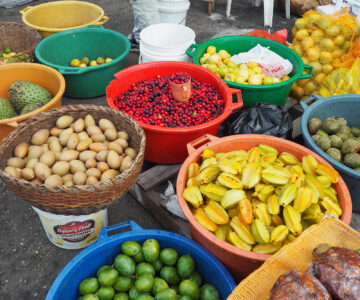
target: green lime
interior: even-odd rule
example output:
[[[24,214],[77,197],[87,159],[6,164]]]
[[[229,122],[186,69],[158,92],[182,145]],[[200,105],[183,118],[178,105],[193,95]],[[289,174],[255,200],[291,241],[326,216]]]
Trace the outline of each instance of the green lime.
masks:
[[[10,54],[12,52],[11,48],[7,47],[6,49],[5,47],[4,53],[6,54]]]
[[[157,259],[154,263],[153,261],[153,265],[154,267],[156,272],[160,272],[161,268],[162,270],[163,265],[161,261],[159,260],[161,259]]]
[[[203,300],[219,300],[221,299],[219,295],[218,291],[213,285],[209,284],[206,284],[202,286],[200,292],[200,299]]]
[[[95,278],[87,278],[82,281],[79,286],[79,293],[82,295],[92,294],[96,292],[99,286],[98,284],[98,280]]]
[[[160,251],[160,260],[163,264],[168,265],[175,265],[177,261],[179,256],[176,250],[175,250],[171,248],[166,248]]]
[[[141,250],[141,247],[137,242],[133,241],[124,241],[126,242],[122,243],[121,248],[124,254],[125,254],[129,256],[134,256],[138,254]]]
[[[119,276],[116,281],[113,287],[116,292],[126,292],[130,290],[134,283],[132,278],[123,276]]]
[[[152,289],[152,293],[155,295],[160,291],[164,289],[169,288],[169,286],[165,280],[161,278],[157,277],[154,280],[154,284]]]
[[[155,270],[154,266],[148,263],[142,262],[144,263],[141,263],[136,266],[136,271],[134,272],[138,275],[145,274],[145,273],[150,274],[154,276],[155,276]]]
[[[98,277],[101,272],[108,269],[111,269],[112,267],[108,265],[104,265],[100,267],[97,271],[96,276]]]
[[[127,293],[118,293],[114,296],[113,300],[129,300],[129,297]]]
[[[195,282],[198,286],[201,286],[202,282],[202,279],[199,273],[197,272],[193,272],[188,279]]]
[[[105,63],[105,59],[102,57],[98,57],[96,61],[97,61],[98,64],[102,64]]]
[[[145,273],[145,274],[140,275],[136,280],[134,285],[137,291],[142,292],[150,292],[153,287],[154,283],[154,279],[153,275]]]
[[[100,299],[96,296],[98,295],[92,294],[86,294],[88,295],[84,295],[83,300],[98,300]]]
[[[171,285],[175,285],[179,284],[180,280],[180,278],[176,268],[171,266],[166,266],[161,269],[160,274],[161,278],[163,278],[167,283]]]
[[[133,259],[128,256],[124,254],[119,254],[121,255],[116,256],[114,263],[114,264],[116,268],[119,272],[122,275],[126,276],[130,276],[134,274],[135,272],[135,263]]]
[[[97,295],[99,299],[100,300],[112,300],[115,295],[115,292],[113,288],[111,287],[102,287],[97,291]]]
[[[159,255],[160,251],[160,246],[157,240],[153,239],[147,239],[144,243],[142,247],[142,251],[144,256],[145,261],[149,262],[153,262],[152,263],[156,261]]]
[[[140,263],[145,261],[144,258],[142,251],[140,249],[140,252],[132,258],[134,259],[136,263]]]
[[[193,272],[195,267],[195,263],[193,259],[190,255],[184,255],[180,257],[177,264],[177,269],[178,273],[182,278],[186,278],[190,276]]]
[[[141,295],[142,294],[138,291],[137,291],[135,287],[132,287],[129,292],[129,296],[131,300],[135,300],[137,297]]]
[[[177,296],[176,291],[170,288],[166,288],[168,289],[164,289],[157,293],[155,297],[156,300],[176,300],[177,298]]]
[[[179,284],[180,295],[186,295],[192,298],[193,299],[199,299],[200,295],[200,290],[198,285],[193,281],[187,279],[183,281]]]
[[[111,287],[115,283],[119,276],[119,275],[118,271],[113,268],[108,268],[110,269],[106,269],[99,273],[98,280],[101,285],[105,287]]]
[[[143,294],[139,296],[135,299],[138,300],[155,300],[155,298],[150,295],[146,294]]]
[[[180,297],[179,300],[192,300],[192,298],[186,295],[184,295]]]
[[[83,57],[81,60],[81,62],[86,64],[87,66],[90,62],[90,59],[87,57]]]

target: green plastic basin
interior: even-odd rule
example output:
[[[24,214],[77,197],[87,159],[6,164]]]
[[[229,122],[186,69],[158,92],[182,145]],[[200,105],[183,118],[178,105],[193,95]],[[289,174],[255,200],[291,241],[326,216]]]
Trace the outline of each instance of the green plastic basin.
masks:
[[[200,65],[200,59],[206,51],[209,46],[215,46],[218,51],[222,49],[226,50],[231,56],[243,52],[247,52],[258,44],[264,47],[268,47],[274,52],[291,62],[293,66],[293,72],[288,76],[292,77],[288,80],[280,83],[268,85],[252,85],[240,84],[224,80],[231,88],[241,89],[244,105],[245,106],[251,106],[261,101],[275,104],[283,106],[290,92],[292,84],[297,80],[311,78],[312,67],[304,64],[300,56],[291,49],[279,43],[269,40],[261,38],[248,36],[227,36],[209,40],[202,44],[194,44],[190,46],[186,52],[193,60],[195,64]],[[304,69],[308,70],[307,74],[303,74]]]
[[[89,27],[64,31],[52,35],[42,40],[38,45],[35,51],[36,56],[39,61],[44,64],[54,68],[64,75],[66,83],[65,95],[69,97],[80,98],[88,98],[100,96],[105,94],[107,85],[114,79],[113,75],[125,67],[124,60],[130,51],[131,45],[128,39],[123,35],[113,30],[105,29],[101,26],[89,26]],[[69,64],[71,60],[76,58],[80,59],[86,56],[91,60],[96,60],[97,57],[111,58],[114,60],[104,64],[86,68],[72,67]]]

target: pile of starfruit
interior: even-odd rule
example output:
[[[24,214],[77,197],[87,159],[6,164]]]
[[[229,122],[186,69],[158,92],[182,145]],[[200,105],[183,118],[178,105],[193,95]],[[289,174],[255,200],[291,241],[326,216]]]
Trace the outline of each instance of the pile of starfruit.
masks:
[[[337,183],[340,177],[337,171],[319,162],[311,155],[304,156],[301,161],[290,153],[284,152],[279,154],[277,150],[270,146],[261,144],[246,151],[240,150],[223,153],[217,153],[208,148],[203,151],[200,164],[196,163],[191,163],[188,168],[187,186],[183,192],[184,199],[190,204],[194,216],[201,225],[221,239],[243,249],[260,253],[272,254],[279,250],[282,245],[292,242],[304,230],[312,224],[319,223],[324,214],[331,214],[336,217],[340,217],[342,213],[337,197],[337,192],[331,185]]]

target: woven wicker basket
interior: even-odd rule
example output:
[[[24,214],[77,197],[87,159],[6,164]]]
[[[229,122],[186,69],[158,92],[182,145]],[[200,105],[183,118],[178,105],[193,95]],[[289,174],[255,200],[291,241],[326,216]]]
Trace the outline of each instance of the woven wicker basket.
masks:
[[[35,57],[34,52],[37,45],[40,42],[41,38],[40,34],[35,30],[23,24],[12,22],[0,22],[0,51],[4,51],[5,48],[9,47],[18,54],[10,58],[13,58],[17,58],[28,53],[28,57],[21,59],[20,58],[12,62],[20,62],[24,61],[29,62],[33,61]],[[4,62],[9,58],[3,57],[0,60],[0,64],[11,63],[9,62]]]
[[[136,181],[140,173],[143,162],[145,146],[145,136],[141,127],[131,118],[123,113],[104,106],[86,105],[70,105],[44,112],[37,115],[23,122],[6,138],[0,143],[0,177],[10,190],[12,190],[16,196],[27,201],[32,205],[42,210],[57,214],[72,215],[86,215],[100,210],[110,206],[120,196],[127,192]],[[20,180],[10,176],[1,170],[6,166],[6,161],[12,156],[14,148],[21,142],[29,142],[35,131],[44,128],[50,128],[55,127],[56,118],[66,114],[72,116],[76,119],[91,114],[97,122],[102,118],[106,118],[112,121],[118,130],[125,130],[129,135],[129,145],[137,151],[137,155],[132,166],[127,170],[114,178],[99,182],[93,185],[88,185],[67,187],[63,186],[51,187],[32,183],[24,180]]]

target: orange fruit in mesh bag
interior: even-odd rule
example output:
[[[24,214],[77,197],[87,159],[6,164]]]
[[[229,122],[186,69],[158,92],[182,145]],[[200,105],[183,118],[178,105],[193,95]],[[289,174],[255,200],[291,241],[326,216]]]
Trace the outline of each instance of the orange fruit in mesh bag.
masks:
[[[345,36],[341,34],[340,34],[336,36],[334,40],[335,45],[340,46],[344,44],[345,40]]]
[[[310,95],[317,89],[315,85],[312,81],[309,81],[309,82],[305,84],[304,89],[304,94],[306,95]]]
[[[314,48],[310,48],[306,50],[306,54],[309,61],[317,61],[319,58],[321,54],[319,50],[320,49]]]
[[[323,50],[327,51],[331,51],[334,50],[335,46],[334,42],[330,39],[328,38],[326,38],[320,41],[320,46]]]
[[[292,47],[291,47],[299,56],[303,56],[302,55],[303,52],[300,44],[292,44]]]
[[[304,91],[302,87],[296,86],[297,87],[293,87],[291,91],[292,96],[293,96],[297,99],[299,99],[304,96]]]
[[[324,35],[322,31],[318,30],[316,30],[311,33],[311,37],[314,41],[315,42],[319,42],[323,39]]]
[[[321,64],[318,62],[312,62],[308,64],[313,67],[313,69],[312,74],[317,75],[315,74],[321,73],[323,68]]]
[[[321,84],[326,77],[326,74],[324,73],[320,73],[316,75],[314,79],[315,82],[319,85]]]
[[[329,64],[326,64],[322,66],[322,71],[326,74],[327,74],[331,73],[334,69],[334,68],[333,66]]]
[[[296,33],[295,38],[296,40],[301,41],[305,38],[309,36],[309,32],[305,29],[302,29],[300,30]]]
[[[325,31],[326,35],[331,36],[329,37],[334,37],[338,35],[339,34],[341,30],[339,26],[337,25],[332,25],[328,27],[327,27]]]
[[[330,52],[326,51],[322,51],[320,54],[320,62],[323,64],[331,64],[333,60],[333,54]]]
[[[314,42],[311,37],[306,37],[301,41],[301,45],[302,49],[306,51],[308,49],[312,47],[313,47],[314,43]]]
[[[300,18],[296,20],[295,23],[295,27],[297,30],[304,29],[307,25],[308,24],[307,20],[303,18]]]

